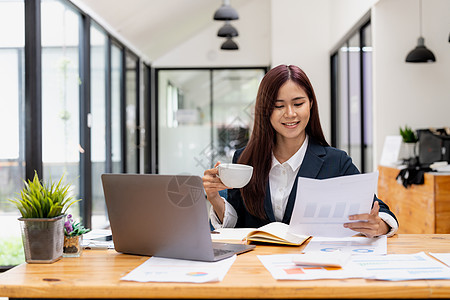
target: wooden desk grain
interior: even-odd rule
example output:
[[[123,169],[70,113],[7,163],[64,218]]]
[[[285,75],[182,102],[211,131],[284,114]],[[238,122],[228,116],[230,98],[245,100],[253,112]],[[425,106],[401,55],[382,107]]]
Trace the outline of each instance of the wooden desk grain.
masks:
[[[293,253],[300,251],[302,247],[259,246],[253,251],[239,255],[222,282],[201,284],[183,283],[144,283],[120,281],[120,278],[144,262],[148,257],[120,254],[112,250],[85,250],[81,258],[65,258],[53,264],[22,264],[0,275],[0,297],[21,298],[203,298],[207,299],[220,298],[348,298],[356,299],[369,298],[450,298],[450,280],[426,280],[391,282],[360,279],[295,281],[275,281],[255,255]],[[388,253],[414,253],[422,251],[437,252],[450,252],[450,235],[439,234],[431,235],[422,235],[402,234],[388,239]]]

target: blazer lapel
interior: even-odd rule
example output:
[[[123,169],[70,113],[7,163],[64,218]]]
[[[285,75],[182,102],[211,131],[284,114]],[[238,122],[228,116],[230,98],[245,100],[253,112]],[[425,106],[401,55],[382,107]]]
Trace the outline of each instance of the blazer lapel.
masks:
[[[264,201],[264,207],[266,214],[269,219],[270,222],[275,222],[275,218],[273,210],[271,198],[270,187],[269,183],[267,183],[266,194]]]
[[[298,172],[296,180],[295,179],[294,184],[289,196],[288,201],[282,222],[288,224],[290,223],[290,221],[294,205],[297,192],[298,182],[297,178],[300,177],[312,178],[316,178],[323,164],[323,160],[319,157],[326,154],[324,147],[314,143],[311,138],[309,144],[302,163]]]

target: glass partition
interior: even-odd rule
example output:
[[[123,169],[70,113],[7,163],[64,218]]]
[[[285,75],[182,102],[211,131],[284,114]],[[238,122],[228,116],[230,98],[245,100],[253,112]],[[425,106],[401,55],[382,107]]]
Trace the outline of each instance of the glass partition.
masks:
[[[163,70],[158,72],[158,155],[159,161],[158,165],[160,174],[176,174],[187,173],[202,176],[205,166],[211,165],[211,129],[210,72],[206,70]]]
[[[213,167],[217,161],[230,162],[235,150],[245,145],[248,140],[253,122],[253,109],[259,83],[265,72],[264,68],[256,69],[165,70],[158,70],[158,160],[159,174],[180,174],[185,173],[203,176],[204,170]]]
[[[213,99],[212,103],[213,111],[213,153],[211,165],[219,161],[226,163],[232,162],[232,156],[235,150],[241,148],[247,144],[253,123],[254,105],[259,84],[264,74],[263,70],[213,70]]]

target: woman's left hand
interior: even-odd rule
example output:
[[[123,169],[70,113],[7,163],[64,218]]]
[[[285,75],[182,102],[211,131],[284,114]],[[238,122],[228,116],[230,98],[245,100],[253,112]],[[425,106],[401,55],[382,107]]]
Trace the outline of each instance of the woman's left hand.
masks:
[[[389,226],[378,216],[379,209],[379,205],[378,201],[375,201],[370,213],[371,214],[363,214],[353,215],[349,216],[349,220],[356,221],[361,221],[359,222],[344,223],[344,227],[348,228],[355,231],[359,232],[370,238],[382,235],[387,234],[389,230]]]

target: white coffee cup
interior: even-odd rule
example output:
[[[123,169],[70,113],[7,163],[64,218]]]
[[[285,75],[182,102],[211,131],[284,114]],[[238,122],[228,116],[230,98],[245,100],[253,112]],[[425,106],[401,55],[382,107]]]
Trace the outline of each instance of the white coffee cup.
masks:
[[[217,166],[218,170],[218,176],[224,185],[231,188],[241,188],[245,186],[250,180],[252,176],[253,171],[253,167],[248,165],[240,164],[226,163],[222,163]]]

